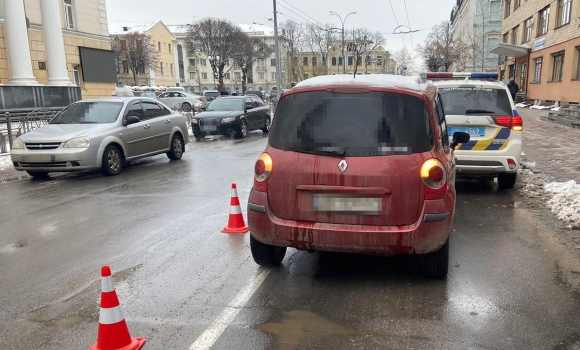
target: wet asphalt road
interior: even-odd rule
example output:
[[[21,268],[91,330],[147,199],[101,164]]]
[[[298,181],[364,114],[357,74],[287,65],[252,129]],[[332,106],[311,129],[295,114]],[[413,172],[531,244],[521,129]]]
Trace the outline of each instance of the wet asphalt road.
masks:
[[[243,142],[221,139],[188,145],[183,161],[169,162],[165,155],[134,163],[119,176],[106,178],[97,173],[57,174],[46,180],[22,180],[0,184],[0,349],[87,349],[96,340],[100,292],[100,267],[108,263],[112,268],[118,296],[132,335],[147,337],[146,349],[188,349],[260,271],[251,258],[248,234],[227,235],[220,232],[227,222],[231,182],[236,182],[245,217],[254,163],[267,142],[262,133],[253,133]],[[519,208],[517,195],[512,191],[501,192],[490,182],[459,181],[457,212],[452,234],[450,273],[446,281],[427,280],[422,277],[419,260],[412,257],[386,258],[289,250],[281,268],[267,271],[267,277],[215,342],[212,349],[573,349],[580,344],[580,293],[571,289],[561,276],[563,267],[576,264],[525,209]]]

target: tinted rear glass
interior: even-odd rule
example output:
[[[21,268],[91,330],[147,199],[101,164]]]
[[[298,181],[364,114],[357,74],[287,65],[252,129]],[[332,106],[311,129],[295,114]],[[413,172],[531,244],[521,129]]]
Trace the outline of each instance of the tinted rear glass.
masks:
[[[439,88],[440,93],[443,100],[443,105],[446,115],[486,115],[497,116],[495,115],[512,116],[512,111],[511,104],[508,95],[504,89],[483,88],[471,87],[455,87],[451,88]]]
[[[428,113],[422,100],[415,97],[391,93],[377,92],[354,94],[333,93],[322,91],[299,93],[284,97],[278,106],[272,127],[269,142],[272,147],[284,150],[320,154],[336,154],[353,157],[419,153],[432,150],[432,141]]]

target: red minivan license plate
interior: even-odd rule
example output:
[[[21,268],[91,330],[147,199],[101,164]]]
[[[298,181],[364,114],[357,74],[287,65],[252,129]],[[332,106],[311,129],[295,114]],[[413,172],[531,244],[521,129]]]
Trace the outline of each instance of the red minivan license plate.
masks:
[[[313,205],[315,211],[331,212],[366,215],[380,215],[382,212],[382,198],[364,198],[325,194],[315,194],[313,197],[314,200]]]

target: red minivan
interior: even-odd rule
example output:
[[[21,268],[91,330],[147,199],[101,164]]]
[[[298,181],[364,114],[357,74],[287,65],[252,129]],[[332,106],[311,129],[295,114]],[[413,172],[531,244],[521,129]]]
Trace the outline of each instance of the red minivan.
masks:
[[[334,75],[308,79],[283,93],[273,119],[267,146],[255,165],[255,179],[248,203],[248,217],[252,255],[257,264],[264,266],[278,266],[284,258],[287,247],[308,251],[326,251],[381,255],[410,254],[423,255],[426,276],[445,279],[448,270],[449,236],[456,206],[454,146],[470,141],[467,133],[455,133],[451,141],[447,131],[441,97],[435,86],[423,83],[419,77],[380,75]]]

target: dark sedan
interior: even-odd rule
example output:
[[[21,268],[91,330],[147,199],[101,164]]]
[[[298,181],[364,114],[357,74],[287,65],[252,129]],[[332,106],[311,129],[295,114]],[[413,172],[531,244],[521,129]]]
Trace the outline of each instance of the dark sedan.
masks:
[[[254,130],[261,130],[265,133],[269,132],[271,122],[270,111],[269,107],[259,98],[255,96],[229,96],[215,99],[207,108],[206,111],[198,114],[192,119],[192,130],[196,140],[200,140],[209,135],[215,135],[236,136],[240,138],[246,137],[247,133]]]

